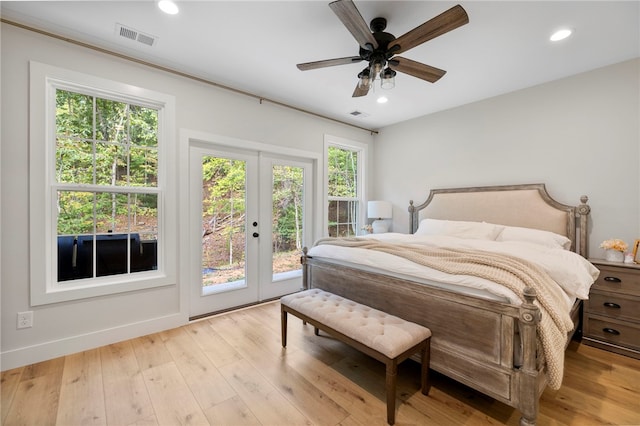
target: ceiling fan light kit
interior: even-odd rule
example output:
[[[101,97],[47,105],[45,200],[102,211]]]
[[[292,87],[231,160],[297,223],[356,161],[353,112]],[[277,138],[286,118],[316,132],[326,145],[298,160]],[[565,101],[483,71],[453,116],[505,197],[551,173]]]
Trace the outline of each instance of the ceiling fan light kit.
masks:
[[[358,74],[358,82],[352,96],[356,97],[365,96],[374,85],[375,80],[379,78],[382,89],[390,89],[395,87],[395,77],[397,72],[402,72],[429,82],[434,83],[444,75],[446,71],[402,57],[394,56],[468,23],[469,19],[465,10],[459,4],[453,7],[397,38],[390,33],[384,32],[387,22],[385,18],[380,17],[374,18],[368,27],[352,0],[338,0],[329,4],[330,7],[360,45],[358,56],[325,60],[298,64],[297,68],[303,71],[333,66],[344,65],[364,61],[368,61],[368,66]]]

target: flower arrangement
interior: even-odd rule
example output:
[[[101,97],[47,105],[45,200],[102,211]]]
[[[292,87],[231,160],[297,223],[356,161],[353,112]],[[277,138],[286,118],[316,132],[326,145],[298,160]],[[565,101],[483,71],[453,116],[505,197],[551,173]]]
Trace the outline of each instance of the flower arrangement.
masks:
[[[619,239],[609,239],[604,241],[600,244],[600,248],[613,250],[624,252],[628,249],[628,245],[623,240]]]
[[[363,228],[360,228],[368,233],[372,233],[373,232],[373,228],[371,224],[368,224],[361,227]]]

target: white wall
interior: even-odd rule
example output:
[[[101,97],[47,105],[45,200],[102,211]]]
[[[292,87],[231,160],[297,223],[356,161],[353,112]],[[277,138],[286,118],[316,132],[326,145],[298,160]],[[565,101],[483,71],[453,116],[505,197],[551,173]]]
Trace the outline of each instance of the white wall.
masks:
[[[640,169],[639,165],[640,125],[640,60],[636,59],[409,121],[385,128],[377,136],[373,168],[375,172],[373,185],[375,198],[392,201],[394,205],[393,231],[408,232],[408,200],[412,199],[418,204],[426,200],[430,189],[436,188],[527,183],[545,183],[551,195],[564,204],[577,205],[581,195],[588,195],[592,211],[592,223],[590,237],[590,256],[601,256],[600,242],[608,238],[622,238],[630,244],[640,237]]]
[[[232,137],[238,139],[294,148],[321,154],[323,150],[323,137],[328,134],[369,144],[373,138],[368,132],[271,104],[186,79],[7,25],[2,23],[1,44],[2,113],[1,180],[1,261],[1,334],[2,370],[157,331],[186,323],[188,315],[180,298],[182,283],[152,290],[133,292],[72,302],[29,307],[29,213],[28,151],[29,147],[28,62],[32,60],[169,94],[176,97],[176,127],[175,144],[179,143],[178,133],[183,129]],[[16,330],[16,312],[34,310],[34,326],[28,329]],[[186,233],[185,227],[179,227],[179,233]]]

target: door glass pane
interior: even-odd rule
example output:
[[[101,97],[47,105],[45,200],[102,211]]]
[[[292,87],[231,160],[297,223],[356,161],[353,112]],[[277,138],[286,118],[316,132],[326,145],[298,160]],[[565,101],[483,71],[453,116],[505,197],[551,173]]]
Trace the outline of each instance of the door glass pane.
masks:
[[[245,287],[245,257],[246,238],[245,234],[246,222],[246,161],[210,156],[202,156],[202,278],[203,294]]]
[[[301,270],[300,255],[302,247],[303,235],[304,175],[302,167],[274,165],[272,169],[272,195],[273,203],[272,208],[273,214],[272,263],[273,279],[284,278],[291,272]]]

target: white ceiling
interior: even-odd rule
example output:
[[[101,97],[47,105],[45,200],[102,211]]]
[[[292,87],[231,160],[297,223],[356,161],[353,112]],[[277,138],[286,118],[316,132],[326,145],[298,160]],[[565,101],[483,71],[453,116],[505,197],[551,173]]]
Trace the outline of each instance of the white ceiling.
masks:
[[[172,16],[162,13],[153,0],[143,1],[1,1],[2,17],[197,76],[214,82],[365,128],[376,129],[413,118],[586,71],[640,56],[640,3],[636,1],[492,1],[460,1],[470,17],[468,24],[406,52],[402,56],[446,70],[447,74],[434,84],[398,72],[395,89],[383,92],[390,99],[385,105],[375,102],[382,89],[361,98],[351,97],[364,62],[302,72],[295,67],[297,63],[358,55],[358,44],[327,5],[330,1],[179,1],[180,13]],[[453,6],[457,2],[417,1],[356,1],[354,1],[366,22],[378,16],[388,19],[387,31],[397,37]],[[115,29],[117,23],[159,38],[153,47],[118,36]],[[555,43],[549,41],[550,34],[560,27],[571,27],[575,33],[570,39]],[[349,114],[354,110],[366,113],[358,118]]]

